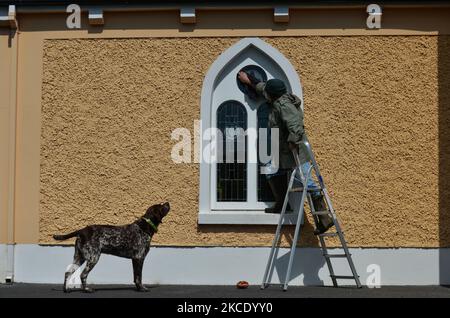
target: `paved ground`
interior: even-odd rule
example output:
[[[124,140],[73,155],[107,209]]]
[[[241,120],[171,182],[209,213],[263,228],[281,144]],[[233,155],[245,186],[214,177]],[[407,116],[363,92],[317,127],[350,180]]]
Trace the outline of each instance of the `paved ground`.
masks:
[[[273,286],[265,290],[260,290],[258,286],[251,286],[245,290],[239,290],[232,286],[177,286],[173,285],[159,286],[149,286],[149,292],[143,293],[135,292],[133,286],[123,285],[103,285],[93,286],[97,291],[92,294],[87,294],[77,291],[66,294],[62,292],[62,285],[35,284],[18,284],[10,285],[0,285],[0,298],[13,297],[62,297],[66,298],[83,297],[91,298],[96,297],[138,297],[161,298],[273,298],[287,297],[304,298],[340,297],[377,298],[381,297],[396,298],[408,297],[419,298],[426,298],[430,297],[443,298],[450,298],[450,286],[389,286],[376,289],[345,287],[336,288],[328,287],[289,287],[288,292],[283,292],[279,286]]]

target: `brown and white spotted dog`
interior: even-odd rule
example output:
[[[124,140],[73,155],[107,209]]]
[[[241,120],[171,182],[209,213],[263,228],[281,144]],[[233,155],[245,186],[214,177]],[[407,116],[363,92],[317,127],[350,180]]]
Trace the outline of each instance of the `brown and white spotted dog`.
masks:
[[[73,263],[69,268],[65,274],[64,283],[64,292],[68,292],[67,285],[68,278],[86,261],[86,266],[80,275],[82,286],[82,290],[86,292],[92,292],[93,290],[87,287],[86,282],[89,272],[94,268],[100,257],[101,253],[109,254],[121,257],[132,259],[134,275],[134,282],[138,291],[144,291],[148,290],[142,285],[142,271],[145,258],[149,250],[151,240],[163,218],[167,215],[170,209],[170,204],[168,202],[150,206],[144,215],[133,223],[121,226],[101,225],[91,225],[66,235],[53,235],[54,240],[65,240],[76,236],[75,251]]]

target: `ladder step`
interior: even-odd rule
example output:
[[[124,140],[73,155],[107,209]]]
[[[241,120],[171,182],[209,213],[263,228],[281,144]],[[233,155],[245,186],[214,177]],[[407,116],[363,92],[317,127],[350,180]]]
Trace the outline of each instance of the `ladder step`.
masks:
[[[324,233],[317,235],[320,237],[334,237],[340,235],[336,232],[331,232],[333,233]]]
[[[337,279],[355,279],[355,277],[353,276],[337,275],[330,275],[330,277]],[[359,277],[359,276],[360,275],[356,276]]]
[[[314,215],[326,215],[330,214],[330,211],[326,210],[322,210],[324,211],[317,211],[311,213]]]
[[[302,187],[298,187],[294,188],[291,188],[290,192],[303,192],[304,188]],[[323,190],[320,188],[308,188],[308,192],[315,192]]]
[[[327,258],[345,258],[348,256],[345,254],[324,254],[323,256]],[[349,256],[351,255],[350,253]]]

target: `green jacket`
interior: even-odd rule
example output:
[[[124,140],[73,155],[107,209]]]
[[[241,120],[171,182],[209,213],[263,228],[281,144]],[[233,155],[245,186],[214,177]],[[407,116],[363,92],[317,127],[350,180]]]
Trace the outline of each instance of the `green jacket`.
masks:
[[[292,153],[287,143],[292,142],[299,145],[299,155],[301,162],[305,162],[307,158],[306,152],[302,146],[302,142],[306,136],[304,128],[304,120],[303,111],[301,107],[301,100],[295,95],[288,93],[286,93],[270,104],[269,123],[270,128],[279,128],[279,167],[282,169],[290,169],[295,167],[295,161]],[[256,85],[256,90],[258,94],[263,95],[265,83],[261,82]]]

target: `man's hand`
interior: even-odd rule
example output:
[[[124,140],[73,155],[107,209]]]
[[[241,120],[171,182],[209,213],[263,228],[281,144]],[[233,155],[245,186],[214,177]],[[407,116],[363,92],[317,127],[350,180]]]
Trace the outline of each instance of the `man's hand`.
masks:
[[[289,142],[288,145],[290,150],[293,151],[298,151],[299,149],[298,145],[292,142]]]
[[[248,75],[243,71],[240,71],[238,74],[238,79],[243,83],[248,85],[252,85],[252,84],[249,78],[248,79]]]

